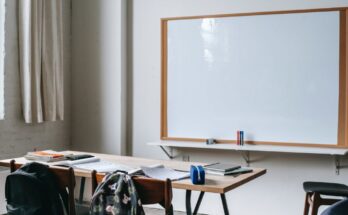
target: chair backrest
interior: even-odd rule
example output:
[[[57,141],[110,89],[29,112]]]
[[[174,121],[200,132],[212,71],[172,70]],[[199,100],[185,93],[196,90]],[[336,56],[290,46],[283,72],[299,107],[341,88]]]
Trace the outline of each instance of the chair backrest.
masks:
[[[143,205],[154,204],[158,203],[164,207],[166,211],[166,214],[172,214],[172,189],[171,180],[168,179],[164,181],[140,176],[133,176],[132,178],[134,183],[140,199]],[[100,173],[95,172],[97,171],[92,171],[92,189],[93,194],[98,184],[101,183],[105,175],[106,174]]]
[[[76,182],[75,181],[75,176],[73,168],[67,168],[55,166],[50,166],[49,169],[53,174],[56,178],[60,189],[68,190],[68,207],[69,205],[68,211],[69,209],[68,214],[71,215],[76,215],[75,203],[74,190]],[[10,171],[13,172],[20,168],[22,164],[15,163],[15,160],[11,160],[10,165]]]

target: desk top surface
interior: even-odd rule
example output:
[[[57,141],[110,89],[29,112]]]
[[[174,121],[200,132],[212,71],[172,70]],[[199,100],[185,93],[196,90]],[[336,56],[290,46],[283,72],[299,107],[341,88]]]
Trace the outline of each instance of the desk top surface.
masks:
[[[253,168],[253,172],[239,175],[235,177],[236,176],[217,176],[209,174],[206,175],[206,181],[205,185],[195,185],[191,183],[190,179],[186,179],[178,181],[173,181],[172,184],[173,188],[200,191],[216,193],[225,193],[256,178],[266,173],[266,169],[258,168]],[[78,154],[91,154],[103,160],[125,165],[132,167],[137,168],[141,165],[144,166],[158,164],[162,164],[167,167],[180,170],[189,171],[190,165],[205,165],[205,163],[191,162],[178,161],[170,160],[159,160],[126,156],[111,155],[107,154],[92,153],[88,152],[66,151],[71,153]],[[75,175],[83,177],[91,177],[91,172],[83,170],[75,169]],[[4,160],[0,160],[0,166],[9,167],[11,159],[6,159]],[[22,164],[32,162],[22,157],[19,158],[15,158],[16,162]]]

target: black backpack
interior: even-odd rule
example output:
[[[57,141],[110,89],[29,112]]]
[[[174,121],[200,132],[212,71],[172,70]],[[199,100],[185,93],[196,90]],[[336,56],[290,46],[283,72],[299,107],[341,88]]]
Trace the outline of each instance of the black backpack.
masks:
[[[25,165],[9,175],[6,179],[5,190],[5,194],[7,201],[7,207],[8,215],[61,215],[66,214],[68,202],[68,195],[66,190],[60,190],[55,176],[49,170],[48,166],[38,163],[33,162]]]

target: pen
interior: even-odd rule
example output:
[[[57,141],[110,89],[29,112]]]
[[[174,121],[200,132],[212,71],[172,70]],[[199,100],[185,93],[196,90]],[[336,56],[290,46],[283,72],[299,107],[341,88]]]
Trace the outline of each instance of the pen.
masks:
[[[207,164],[202,167],[206,167],[212,165],[219,164],[219,162],[214,162],[216,163]]]

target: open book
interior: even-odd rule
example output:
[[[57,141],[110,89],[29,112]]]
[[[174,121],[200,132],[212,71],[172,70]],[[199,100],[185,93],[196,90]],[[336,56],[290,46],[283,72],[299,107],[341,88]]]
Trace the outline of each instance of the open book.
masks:
[[[190,177],[190,173],[176,170],[169,168],[167,168],[162,165],[156,165],[158,166],[146,167],[142,166],[141,168],[146,176],[153,178],[162,180],[171,179],[172,181],[184,179]]]

